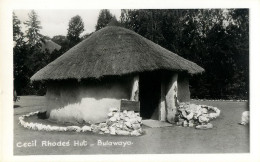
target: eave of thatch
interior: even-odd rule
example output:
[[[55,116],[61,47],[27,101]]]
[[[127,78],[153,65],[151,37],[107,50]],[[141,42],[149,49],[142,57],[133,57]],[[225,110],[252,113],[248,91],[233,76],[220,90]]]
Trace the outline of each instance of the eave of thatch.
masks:
[[[105,76],[121,75],[140,72],[158,70],[183,71],[187,72],[191,74],[201,73],[205,70],[196,64],[177,55],[160,46],[132,31],[121,27],[108,26],[94,33],[86,39],[72,48],[61,56],[40,70],[30,78],[33,80],[40,80],[75,79],[98,78]]]

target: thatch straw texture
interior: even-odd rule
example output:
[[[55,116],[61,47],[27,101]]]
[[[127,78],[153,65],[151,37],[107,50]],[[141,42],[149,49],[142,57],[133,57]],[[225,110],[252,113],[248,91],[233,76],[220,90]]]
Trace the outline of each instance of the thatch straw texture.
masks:
[[[171,52],[134,32],[125,28],[113,26],[108,26],[94,33],[86,39],[72,48],[61,56],[52,62],[32,76],[31,80],[45,80],[68,79],[101,78],[99,77],[108,76],[121,75],[140,72],[158,70],[185,71],[191,74],[201,73],[205,70],[196,64],[181,57]]]

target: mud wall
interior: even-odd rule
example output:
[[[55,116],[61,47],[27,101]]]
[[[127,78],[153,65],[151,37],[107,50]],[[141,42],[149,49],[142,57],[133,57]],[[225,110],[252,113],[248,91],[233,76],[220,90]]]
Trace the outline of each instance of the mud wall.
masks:
[[[165,99],[166,107],[166,117],[168,122],[170,123],[174,123],[176,113],[177,109],[177,93],[178,89],[177,88],[177,83],[178,75],[179,74],[175,73],[169,79],[168,83],[166,87],[166,95]]]
[[[50,120],[55,120],[61,122],[87,122],[96,123],[105,121],[109,109],[113,107],[120,108],[120,99],[130,99],[131,93],[132,79],[128,78],[120,78],[122,79],[117,79],[98,81],[91,82],[85,81],[78,82],[76,81],[60,81],[52,82],[48,83],[48,87],[46,95],[46,99],[48,104],[48,112]]]
[[[174,123],[175,117],[175,116],[177,109],[178,85],[177,81],[178,79],[178,73],[170,72],[165,72],[162,74],[161,87],[161,98],[159,106],[160,111],[159,112],[159,120],[162,121],[167,121],[170,123]]]

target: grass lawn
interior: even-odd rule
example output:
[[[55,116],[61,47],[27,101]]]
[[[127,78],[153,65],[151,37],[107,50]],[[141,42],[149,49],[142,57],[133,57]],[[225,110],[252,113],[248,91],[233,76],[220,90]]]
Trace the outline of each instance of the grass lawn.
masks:
[[[122,136],[102,135],[90,133],[62,132],[53,132],[35,131],[24,128],[18,125],[18,117],[24,114],[40,110],[44,110],[44,98],[36,96],[21,96],[20,101],[15,103],[14,114],[14,155],[52,155],[87,154],[157,154],[188,153],[249,153],[249,126],[243,126],[239,125],[242,112],[248,110],[248,102],[213,101],[192,101],[192,103],[209,105],[218,107],[221,111],[221,115],[216,119],[212,121],[214,128],[209,130],[197,130],[194,128],[188,128],[173,126],[174,127],[155,128],[143,127],[146,133],[143,135],[138,137]],[[57,142],[69,142],[71,146],[42,146],[42,141]],[[107,142],[128,142],[126,146],[104,145],[98,145],[98,141]],[[20,144],[31,142],[36,140],[36,146],[26,147],[17,147],[22,145]],[[88,145],[84,146],[74,146],[74,142],[81,142],[83,141],[87,141]]]

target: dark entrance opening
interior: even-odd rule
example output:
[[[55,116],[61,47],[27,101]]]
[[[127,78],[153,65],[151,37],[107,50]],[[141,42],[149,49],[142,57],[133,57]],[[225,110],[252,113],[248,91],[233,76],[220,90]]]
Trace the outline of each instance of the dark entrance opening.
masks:
[[[159,72],[146,72],[139,75],[139,92],[140,110],[140,114],[143,119],[153,119],[158,120],[159,118],[159,106],[161,95],[161,73]]]

